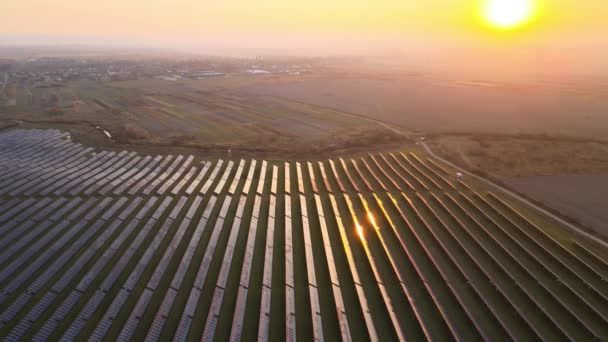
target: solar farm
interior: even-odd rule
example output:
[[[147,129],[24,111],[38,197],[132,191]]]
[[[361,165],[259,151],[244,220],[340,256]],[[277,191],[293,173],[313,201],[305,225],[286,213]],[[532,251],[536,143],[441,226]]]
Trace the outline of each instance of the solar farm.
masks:
[[[68,133],[56,130],[16,129],[0,132],[0,340],[180,341],[245,340],[271,341],[512,340],[607,340],[608,334],[608,251],[595,242],[577,235],[514,199],[466,178],[454,178],[456,171],[414,149],[316,161],[208,160],[182,155],[147,156],[127,151],[99,151],[74,142]]]

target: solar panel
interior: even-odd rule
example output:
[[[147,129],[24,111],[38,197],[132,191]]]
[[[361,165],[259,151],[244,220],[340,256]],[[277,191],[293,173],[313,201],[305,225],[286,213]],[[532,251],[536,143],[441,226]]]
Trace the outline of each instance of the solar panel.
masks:
[[[223,219],[227,217],[226,216],[232,200],[232,197],[228,195],[225,198],[219,214],[219,217]]]
[[[271,193],[276,194],[277,190],[278,174],[278,167],[275,165],[273,165],[272,172],[271,192]]]
[[[285,198],[285,213],[286,217],[290,217],[290,219],[292,214],[291,197],[288,195],[286,195]]]
[[[211,316],[207,321],[205,328],[203,332],[202,341],[213,341],[214,339],[216,327],[217,327],[218,319],[216,316]]]
[[[184,317],[188,317],[192,318],[195,314],[196,308],[197,307],[200,295],[200,290],[197,288],[193,288],[187,301],[184,310],[182,317],[182,320]]]
[[[186,194],[190,195],[193,193],[200,183],[210,168],[211,163],[210,162],[206,162],[203,168],[193,181],[186,190]]]
[[[155,205],[158,200],[158,198],[154,196],[152,196],[140,211],[136,214],[135,219],[139,220],[143,220],[145,216],[146,216],[151,208]]]
[[[5,212],[4,214],[0,215],[0,222],[3,222],[8,220],[12,218],[17,215],[20,211],[29,207],[32,206],[35,201],[36,200],[32,198],[28,198],[11,209]]]
[[[163,302],[162,302],[158,312],[159,316],[160,315],[164,318],[169,318],[169,314],[175,300],[177,296],[177,291],[173,289],[169,288],[165,294],[165,296]]]
[[[84,220],[86,221],[90,221],[94,218],[105,209],[106,206],[110,204],[110,203],[114,199],[110,198],[104,198],[101,202],[94,207],[84,216]]]
[[[229,189],[229,194],[234,194],[241,178],[245,163],[245,161],[241,160],[239,164],[238,168],[233,179],[233,181]]]
[[[253,180],[254,176],[255,169],[257,162],[256,160],[251,160],[251,161],[247,177],[246,179],[249,180]]]
[[[300,201],[301,213],[303,217],[308,217],[308,214],[306,202],[306,197],[305,197],[302,195],[300,195]]]
[[[6,290],[11,292],[18,287],[49,259],[52,255],[63,247],[65,243],[81,230],[87,223],[87,221],[80,221],[66,232],[49,248],[44,251],[34,262],[30,264],[16,277],[14,277],[4,290]],[[56,226],[51,232],[45,235],[45,239],[41,239],[29,248],[27,252],[22,254],[21,257],[15,260],[4,269],[2,273],[2,277],[5,277],[17,270],[18,267],[27,261],[27,259],[53,236],[59,233],[62,227],[63,226]],[[95,227],[87,232],[91,234],[99,227]]]
[[[134,175],[130,177],[125,177],[123,182],[121,183],[119,187],[115,189],[113,193],[116,195],[122,194],[125,190],[136,182],[141,180],[145,176],[158,165],[158,163],[162,160],[162,156],[157,156],[146,166],[142,169],[141,169]],[[151,157],[147,157],[144,159],[148,159]],[[142,183],[145,179],[141,181]],[[136,192],[134,190],[133,194]],[[123,177],[120,178],[123,179]]]
[[[60,206],[64,204],[67,200],[66,198],[61,197],[56,199],[50,204],[36,214],[32,218],[33,221],[38,222],[55,210]]]
[[[259,195],[262,195],[264,190],[265,181],[266,173],[266,161],[263,161],[262,163],[262,167],[258,184],[256,191]]]
[[[147,288],[155,290],[160,282],[161,278],[164,274],[167,267],[175,251],[180,243],[182,238],[190,224],[190,219],[184,219],[178,228],[171,241],[169,247],[165,251],[161,259],[158,263],[152,276],[148,282]]]
[[[145,340],[148,341],[157,341],[159,340],[166,321],[166,318],[160,316],[156,316],[146,336]]]
[[[214,180],[210,178],[210,179],[207,180],[203,186],[200,191],[201,194],[206,194],[208,190],[211,186],[213,184]]]
[[[242,218],[245,207],[245,202],[246,204],[247,197],[242,195],[240,198],[236,213],[235,212],[235,217],[238,218]]]
[[[16,301],[5,310],[3,311],[1,316],[0,317],[0,321],[6,323],[7,323],[13,319],[17,314],[26,304],[29,300],[30,300],[31,296],[26,294],[18,297]]]
[[[104,320],[100,321],[98,325],[99,329],[93,330],[95,331],[91,334],[90,339],[92,341],[101,341],[105,335],[105,332],[109,330],[110,329],[112,324],[112,320],[108,319],[102,319]]]
[[[222,303],[224,295],[224,290],[220,288],[216,287],[212,299],[210,308],[207,315],[207,320],[204,328],[203,335],[203,340],[208,341],[212,341],[214,338]]]
[[[209,203],[204,211],[202,216],[207,219],[209,219],[212,211],[217,200],[218,199],[214,196],[210,196],[212,197],[209,199]]]
[[[126,302],[130,295],[129,291],[125,289],[120,289],[114,300],[108,309],[102,320],[113,320],[117,318],[119,314],[120,310],[125,302]]]
[[[298,185],[298,189],[300,193],[304,193],[304,189],[302,173],[301,164],[298,162],[296,162],[296,169]]]
[[[271,218],[275,218],[276,214],[276,196],[274,195],[270,195],[269,206],[269,217]]]
[[[181,176],[185,171],[187,168],[191,163],[194,157],[193,156],[189,156],[179,169],[167,180],[163,183],[157,191],[158,194],[163,195]],[[168,173],[167,176],[168,178]]]
[[[361,285],[361,281],[357,270],[355,261],[353,257],[348,239],[346,235],[345,228],[340,217],[336,199],[333,195],[329,195],[332,206],[333,212],[335,216],[338,229],[347,259],[348,264],[354,281],[357,294],[364,316],[364,318],[368,332],[373,339],[377,340],[378,338],[375,326],[369,310],[369,307],[365,293]]]
[[[312,165],[312,163],[308,162],[307,163],[308,171],[311,182],[311,185],[314,192],[317,193],[319,192],[319,188],[317,184]]]
[[[194,200],[192,204],[188,210],[186,214],[186,218],[192,220],[201,203],[203,198],[202,197],[197,195]]]
[[[296,330],[295,319],[295,315],[291,315],[286,318],[287,325],[286,332],[286,341],[289,342],[295,342],[296,340]]]
[[[261,203],[261,196],[257,195],[256,195],[254,203],[253,216],[253,217],[257,219],[259,214]]]
[[[18,222],[21,222],[28,218],[32,216],[34,212],[40,212],[42,208],[43,208],[49,204],[52,200],[51,198],[42,198],[42,199],[38,201],[32,206],[23,211],[20,215],[13,219]]]
[[[258,333],[258,341],[269,341],[270,316],[270,306],[271,298],[270,289],[264,286],[262,288],[262,295],[260,315],[260,319]]]
[[[242,191],[244,194],[248,194],[249,192],[250,186],[251,188],[252,181],[249,179],[247,179],[245,183],[244,187]]]
[[[271,287],[272,281],[272,267],[274,236],[274,219],[269,217],[265,252],[264,266],[263,277],[263,284],[266,286]]]
[[[284,167],[284,176],[285,182],[284,187],[285,187],[284,191],[287,193],[290,193],[291,188],[290,173],[290,164],[287,162],[285,162]]]
[[[173,338],[173,341],[178,342],[183,342],[187,341],[187,339],[192,321],[191,317],[186,316],[181,319],[178,327],[176,333]]]
[[[214,192],[219,195],[223,189],[225,185],[226,181],[225,179],[221,179],[215,189]]]
[[[324,340],[323,335],[322,322],[322,318],[320,313],[317,313],[313,315],[313,332],[314,340],[317,341],[322,341]]]
[[[168,197],[165,197],[165,198],[154,213],[153,212],[152,218],[154,218],[156,220],[160,219],[160,218],[162,214],[172,201],[172,198]]]
[[[105,293],[101,291],[96,291],[94,295],[92,297],[87,303],[84,307],[80,314],[81,317],[88,320],[96,311],[101,302],[104,298],[105,297]]]
[[[121,197],[117,202],[112,205],[109,209],[102,214],[101,219],[105,221],[107,221],[121,208],[124,203],[128,201],[128,199],[124,197]]]
[[[183,196],[182,196],[179,200],[178,202],[169,215],[169,219],[170,218],[175,220],[178,216],[179,214],[182,210],[184,206],[188,199],[187,197]]]
[[[239,287],[236,302],[231,330],[230,341],[240,341],[242,333],[243,325],[245,314],[245,309],[248,290],[243,287]]]
[[[195,282],[195,287],[202,291],[209,268],[211,264],[213,251],[215,250],[216,245],[220,230],[218,227],[221,227],[223,224],[223,219],[219,219],[216,223],[213,234],[208,246],[208,252],[205,253],[204,257],[196,277]]]
[[[23,200],[19,198],[12,198],[0,206],[0,213],[2,213],[21,202]]]
[[[171,193],[176,196],[181,190],[190,180],[198,168],[194,166],[192,167],[191,167],[187,174],[182,178],[174,188]]]
[[[224,288],[226,285],[227,279],[229,272],[237,237],[240,230],[241,222],[241,218],[235,218],[228,241],[223,260],[222,265],[217,283],[217,286]],[[239,207],[244,207],[244,200],[239,205]]]

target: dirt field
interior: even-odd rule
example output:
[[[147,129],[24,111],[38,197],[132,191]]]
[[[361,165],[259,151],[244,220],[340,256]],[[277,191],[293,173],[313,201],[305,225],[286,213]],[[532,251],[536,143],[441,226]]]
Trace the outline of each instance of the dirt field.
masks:
[[[255,94],[275,96],[368,116],[411,129],[429,132],[467,132],[553,134],[590,137],[604,137],[608,128],[608,118],[606,112],[608,89],[607,84],[573,80],[559,81],[500,82],[473,80],[449,76],[411,75],[397,73],[396,75],[372,75],[330,74],[306,78],[278,84],[259,84],[243,87],[241,91]]]
[[[14,108],[4,108],[0,118],[6,120],[18,120],[32,124],[66,124],[65,128],[73,131],[74,125],[99,126],[109,131],[117,143],[134,145],[177,146],[212,151],[234,150],[264,153],[306,153],[381,145],[388,143],[403,142],[402,138],[374,121],[307,104],[271,97],[234,92],[231,88],[253,82],[275,82],[276,78],[270,77],[259,80],[235,77],[229,80],[182,81],[174,82],[154,79],[133,81],[101,83],[84,81],[46,88],[20,86],[17,104]]]
[[[528,177],[512,178],[504,181],[511,187],[535,200],[543,203],[562,214],[570,217],[604,235],[608,237],[608,213],[606,209],[606,194],[608,194],[608,173],[601,174],[571,175]]]
[[[534,136],[471,135],[443,135],[429,137],[428,144],[435,152],[463,167],[481,174],[486,174],[502,180],[514,177],[541,176],[569,174],[580,174],[608,172],[608,142],[585,139],[577,139],[558,137]]]
[[[312,151],[381,144],[400,137],[387,135],[386,127],[374,121],[378,120],[397,126],[402,130],[428,133],[523,134],[578,137],[594,139],[603,138],[608,130],[608,117],[605,113],[608,83],[585,80],[530,80],[526,82],[473,80],[463,77],[407,72],[403,70],[381,71],[352,71],[327,68],[310,75],[292,76],[271,75],[255,77],[239,76],[193,81],[168,81],[157,79],[101,83],[82,81],[55,87],[16,87],[16,106],[0,109],[4,117],[32,122],[78,123],[99,125],[109,130],[119,142],[131,144],[178,145],[200,148],[240,149],[266,151]]]

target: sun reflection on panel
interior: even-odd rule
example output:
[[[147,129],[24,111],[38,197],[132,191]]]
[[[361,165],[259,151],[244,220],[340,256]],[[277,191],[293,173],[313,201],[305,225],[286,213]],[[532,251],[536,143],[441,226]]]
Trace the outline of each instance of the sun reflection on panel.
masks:
[[[377,224],[375,219],[372,213],[368,211],[368,218],[370,221],[372,225],[372,226],[377,227]]]
[[[356,231],[360,239],[363,241],[365,240],[365,237],[362,225],[356,224]]]

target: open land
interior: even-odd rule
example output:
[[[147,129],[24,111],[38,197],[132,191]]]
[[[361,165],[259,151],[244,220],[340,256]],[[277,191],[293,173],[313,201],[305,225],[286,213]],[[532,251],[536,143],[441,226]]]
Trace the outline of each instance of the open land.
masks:
[[[507,184],[539,202],[545,203],[550,207],[568,216],[576,218],[584,225],[595,228],[605,236],[608,236],[608,214],[606,210],[606,194],[608,194],[608,174],[586,174],[528,177],[517,177],[506,180]]]
[[[292,100],[365,116],[413,130],[429,133],[471,132],[480,133],[561,135],[595,138],[604,138],[608,122],[605,109],[608,92],[608,83],[596,82],[580,82],[573,80],[566,82],[544,80],[535,82],[497,81],[480,81],[463,78],[428,74],[386,73],[352,74],[344,72],[328,72],[321,75],[315,75],[275,84],[259,84],[243,87],[242,91]]]
[[[19,89],[20,96],[17,107],[11,108],[5,117],[31,123],[75,124],[93,126],[97,125],[107,130],[117,142],[126,144],[178,146],[223,149],[271,151],[278,153],[287,151],[306,152],[351,145],[361,142],[376,140],[387,141],[386,136],[395,136],[385,128],[367,120],[340,114],[333,111],[284,100],[249,95],[220,90],[207,89],[204,81],[176,82],[152,79],[101,84],[96,82],[80,82],[50,89],[26,88]]]

